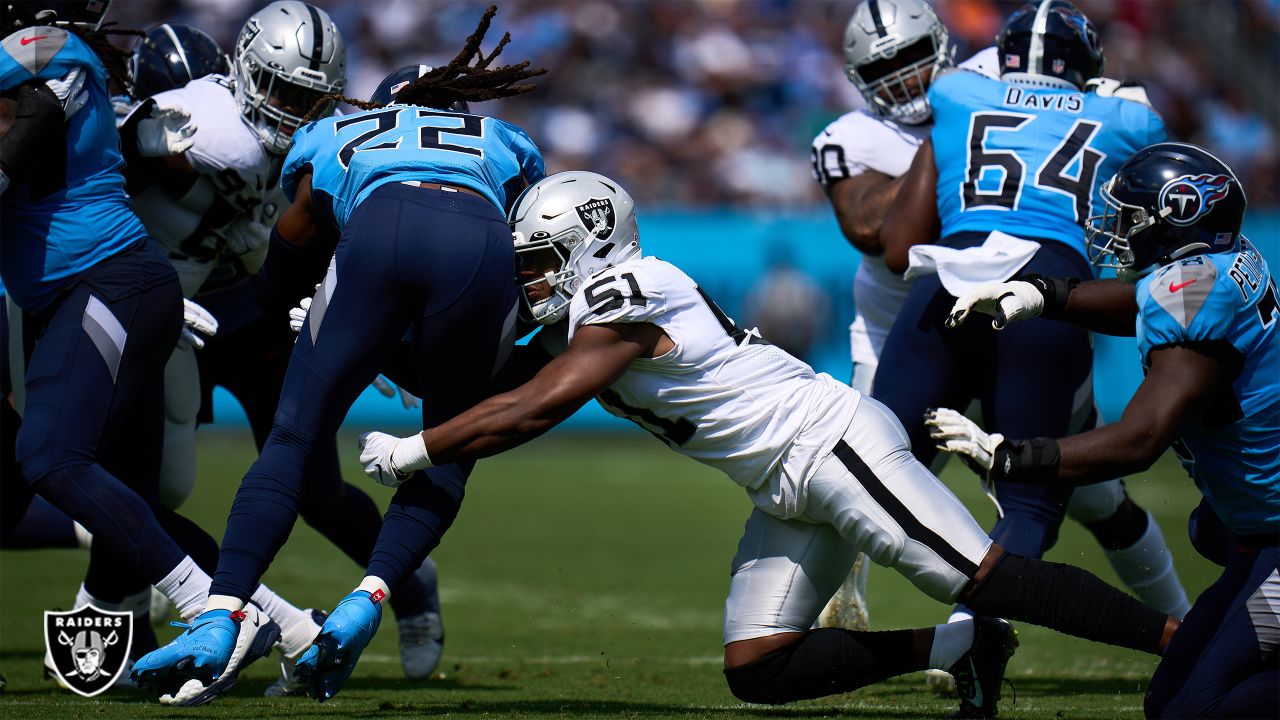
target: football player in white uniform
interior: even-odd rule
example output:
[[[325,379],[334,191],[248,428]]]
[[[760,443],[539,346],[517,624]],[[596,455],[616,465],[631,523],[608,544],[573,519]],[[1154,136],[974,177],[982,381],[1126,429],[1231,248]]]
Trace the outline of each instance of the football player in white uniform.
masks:
[[[181,278],[184,295],[194,297],[217,315],[220,332],[198,356],[190,347],[175,351],[166,368],[166,422],[162,493],[165,503],[176,508],[190,495],[195,481],[195,432],[198,421],[210,422],[212,386],[225,386],[243,405],[260,448],[270,429],[294,338],[286,323],[258,309],[254,280],[264,258],[272,226],[286,203],[278,182],[283,157],[303,119],[324,95],[339,93],[345,86],[345,47],[340,33],[324,11],[296,0],[271,3],[248,19],[238,38],[228,74],[202,76],[144,99],[120,126],[130,161],[126,175],[137,212],[152,235],[163,243]],[[381,514],[369,495],[342,481],[335,444],[317,456],[312,474],[327,479],[323,492],[310,493],[301,510],[306,521],[363,566],[367,562],[381,527]],[[434,565],[430,560],[398,591],[392,605],[398,616],[402,664],[409,679],[429,678],[441,657],[443,629],[439,618]],[[151,31],[135,55],[134,72],[159,82],[182,80],[183,70],[216,65],[205,56],[220,49],[186,29],[165,25]],[[323,621],[322,614],[281,608],[267,613],[282,625],[283,679],[267,691],[270,695],[301,691],[290,679],[293,661],[309,646]],[[154,68],[178,58],[179,67]]]
[[[933,130],[932,113],[926,93],[932,80],[951,65],[952,48],[947,29],[924,0],[862,0],[849,20],[843,41],[847,75],[866,100],[868,109],[852,111],[837,119],[815,138],[811,152],[814,174],[831,203],[844,236],[862,255],[854,280],[855,318],[850,328],[853,369],[852,385],[862,393],[871,393],[879,356],[911,284],[885,266],[879,230],[920,144]],[[1076,489],[1067,513],[1097,536],[1118,576],[1141,600],[1181,618],[1189,606],[1156,521],[1129,499],[1119,479]],[[866,566],[859,563],[820,617],[820,625],[866,629]],[[959,67],[995,78],[1000,75],[999,61],[994,46],[976,54]],[[930,685],[947,690],[945,679],[931,673]],[[940,470],[945,456],[932,469]]]
[[[497,454],[544,433],[595,396],[609,412],[631,419],[678,451],[722,471],[745,489],[755,504],[736,555],[724,619],[725,673],[731,692],[747,702],[776,703],[843,692],[893,676],[930,667],[951,669],[962,691],[961,708],[969,717],[994,717],[1004,667],[1017,644],[1012,626],[996,617],[1021,619],[1099,641],[1157,653],[1180,625],[1178,620],[1142,604],[1079,568],[1007,554],[985,534],[960,502],[910,452],[903,427],[884,406],[768,344],[755,329],[741,331],[686,274],[667,262],[641,256],[632,198],[612,180],[593,173],[567,172],[548,177],[526,190],[510,213],[527,312],[541,325],[546,362],[527,384],[483,402],[443,424],[406,438],[371,432],[361,436],[362,462],[372,478],[394,487],[422,467]],[[846,576],[858,552],[901,573],[939,602],[965,601],[980,617],[930,628],[871,633],[835,628],[810,629],[824,604]]]

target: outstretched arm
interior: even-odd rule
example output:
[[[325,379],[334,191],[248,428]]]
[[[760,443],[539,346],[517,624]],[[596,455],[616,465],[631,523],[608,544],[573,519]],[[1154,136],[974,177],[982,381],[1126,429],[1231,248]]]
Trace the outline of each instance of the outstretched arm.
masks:
[[[1132,337],[1136,331],[1136,319],[1139,310],[1136,299],[1136,286],[1116,279],[1080,282],[1076,279],[1051,278],[1032,274],[1013,281],[985,284],[964,293],[955,303],[946,323],[948,327],[955,327],[964,323],[972,312],[993,316],[992,327],[1002,330],[1009,322],[1041,316],[1071,323],[1102,334]]]
[[[590,325],[580,328],[565,352],[550,362],[528,382],[508,392],[493,396],[448,421],[409,438],[400,439],[381,433],[369,433],[361,437],[361,461],[372,478],[384,484],[397,485],[414,471],[428,467],[490,456],[518,446],[551,429],[620,377],[636,357],[653,356],[655,347],[667,336],[658,327],[646,323]]]
[[[1118,422],[1063,439],[1041,438],[1006,440],[999,434],[988,434],[953,410],[942,409],[925,416],[940,449],[961,455],[971,467],[997,481],[1076,486],[1091,484],[1149,468],[1185,427],[1205,416],[1217,394],[1230,391],[1226,384],[1232,373],[1230,352],[1218,346],[1162,346],[1149,353],[1150,369]]]
[[[901,180],[901,186],[880,230],[880,239],[883,245],[886,266],[895,273],[905,272],[909,263],[909,251],[912,246],[932,242],[937,238],[940,231],[940,222],[937,210],[937,172],[931,139],[925,139],[917,152],[910,168]]]
[[[878,256],[885,252],[880,236],[885,218],[894,202],[904,181],[904,177],[894,178],[879,172],[868,170],[856,176],[835,181],[830,187],[829,196],[843,235],[858,250],[865,255]]]
[[[311,176],[309,172],[298,181],[294,201],[282,214],[271,233],[268,250],[263,266],[256,278],[259,305],[269,314],[277,314],[284,323],[287,310],[297,304],[301,298],[311,295],[315,284],[321,281],[338,240],[337,229],[323,220],[312,202],[311,189]]]

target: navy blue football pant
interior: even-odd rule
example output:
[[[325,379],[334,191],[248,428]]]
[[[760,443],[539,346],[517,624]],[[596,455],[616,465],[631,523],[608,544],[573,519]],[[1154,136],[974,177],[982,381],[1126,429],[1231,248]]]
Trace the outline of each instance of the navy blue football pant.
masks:
[[[23,343],[26,359],[24,414],[17,432],[15,453],[21,476],[30,488],[86,527],[95,536],[86,587],[105,600],[164,578],[186,554],[157,517],[162,411],[161,370],[176,341],[182,324],[181,296],[176,274],[163,255],[148,240],[83,272],[50,306],[24,318],[23,337],[9,340]]]
[[[247,280],[221,290],[201,295],[196,299],[219,319],[220,331],[197,355],[202,396],[199,422],[213,423],[212,394],[214,386],[224,387],[243,406],[259,453],[263,449],[271,429],[296,335],[289,329],[286,316],[268,317],[258,310],[252,287]],[[363,568],[368,565],[382,525],[382,516],[369,494],[342,480],[335,437],[319,444],[306,471],[307,482],[298,509],[302,518]],[[410,581],[393,588],[391,603],[396,613],[404,618],[425,611],[428,599],[421,582]]]
[[[1201,594],[1167,647],[1148,688],[1145,700],[1147,718],[1280,718],[1280,611],[1276,608],[1280,593],[1280,549],[1275,532],[1267,538],[1231,536],[1224,572],[1217,581]]]
[[[943,325],[955,300],[942,286],[936,274],[916,279],[885,344],[875,378],[874,397],[892,409],[906,428],[914,455],[928,467],[937,451],[922,418],[926,410],[943,406],[963,410],[974,398],[980,402],[986,430],[1014,438],[1067,436],[1075,412],[1091,412],[1091,403],[1078,408],[1077,394],[1091,377],[1092,353],[1088,331],[1067,324],[1040,318],[1013,323],[998,332],[980,317],[958,328],[949,330]],[[1038,558],[1054,544],[1072,489],[1010,483],[997,486],[997,496],[1005,514],[990,531],[990,537],[1011,553]],[[1066,245],[1046,240],[1022,271],[1057,277],[1090,277],[1092,271],[1082,256]],[[982,244],[986,233],[960,233],[942,240],[939,244],[962,249]]]
[[[513,248],[509,228],[499,210],[480,197],[392,184],[377,189],[355,209],[337,245],[336,271],[317,294],[290,359],[273,427],[258,459],[245,477],[231,511],[211,592],[247,599],[291,530],[310,479],[304,469],[318,446],[333,437],[353,401],[408,332],[419,389],[423,390],[424,424],[449,417],[487,396],[490,379],[505,360],[513,340],[516,303]],[[396,490],[367,570],[395,587],[419,566],[457,516],[469,467],[445,466],[417,474]]]

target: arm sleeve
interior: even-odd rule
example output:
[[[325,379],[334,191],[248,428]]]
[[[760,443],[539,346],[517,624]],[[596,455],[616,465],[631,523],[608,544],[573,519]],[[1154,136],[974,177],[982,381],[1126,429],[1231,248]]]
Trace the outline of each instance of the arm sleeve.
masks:
[[[35,165],[47,160],[51,152],[65,155],[66,129],[63,104],[45,82],[31,80],[5,93],[6,97],[15,101],[15,119],[9,130],[0,140],[0,166],[15,181],[27,176]]]

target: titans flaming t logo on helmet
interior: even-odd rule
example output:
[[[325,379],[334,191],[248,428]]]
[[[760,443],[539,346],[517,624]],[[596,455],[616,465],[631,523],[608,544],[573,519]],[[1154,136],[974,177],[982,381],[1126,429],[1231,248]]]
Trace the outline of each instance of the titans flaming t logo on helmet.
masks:
[[[1226,196],[1230,179],[1225,175],[1200,174],[1202,175],[1186,175],[1175,178],[1164,185],[1159,196],[1160,207],[1170,209],[1166,221],[1181,226],[1189,225],[1209,211],[1213,205]]]

